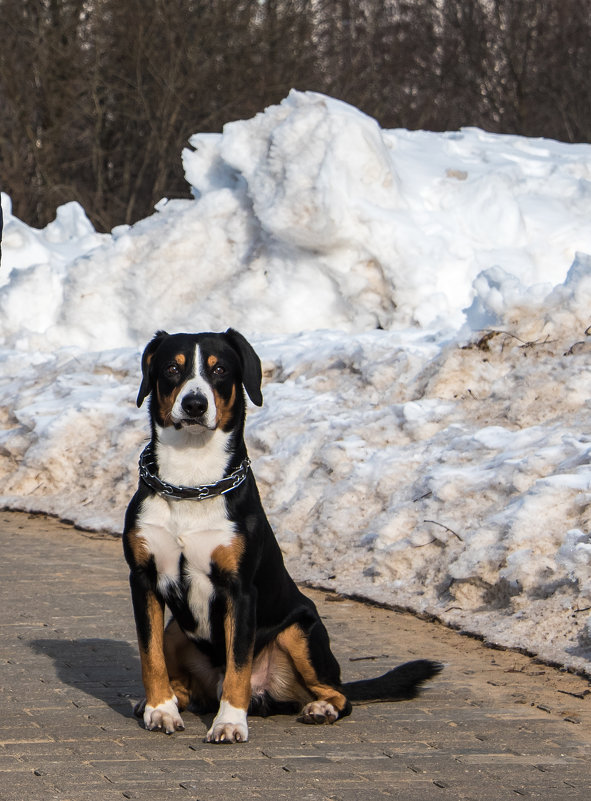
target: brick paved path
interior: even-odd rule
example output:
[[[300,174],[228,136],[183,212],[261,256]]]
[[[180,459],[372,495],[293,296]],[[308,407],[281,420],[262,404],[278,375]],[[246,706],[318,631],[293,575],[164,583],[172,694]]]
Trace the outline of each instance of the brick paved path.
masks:
[[[352,716],[332,726],[305,726],[286,716],[251,720],[251,741],[237,746],[203,744],[209,720],[185,712],[186,731],[170,736],[144,731],[132,714],[132,704],[142,694],[125,565],[118,541],[83,534],[52,519],[0,512],[0,704],[0,798],[4,801],[110,801],[114,799],[225,801],[259,799],[301,801],[355,801],[365,799],[504,801],[521,797],[553,800],[588,801],[591,796],[591,717],[588,682],[511,652],[494,650],[434,623],[315,592],[346,679],[374,675],[401,661],[425,655],[446,662],[446,671],[415,701],[356,706]]]

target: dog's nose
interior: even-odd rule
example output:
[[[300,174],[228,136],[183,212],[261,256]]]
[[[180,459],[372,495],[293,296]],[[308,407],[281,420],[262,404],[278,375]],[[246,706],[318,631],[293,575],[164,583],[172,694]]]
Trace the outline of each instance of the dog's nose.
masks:
[[[191,392],[184,396],[181,402],[181,405],[185,413],[192,418],[197,418],[202,416],[207,410],[208,406],[208,402],[205,396],[200,393]]]

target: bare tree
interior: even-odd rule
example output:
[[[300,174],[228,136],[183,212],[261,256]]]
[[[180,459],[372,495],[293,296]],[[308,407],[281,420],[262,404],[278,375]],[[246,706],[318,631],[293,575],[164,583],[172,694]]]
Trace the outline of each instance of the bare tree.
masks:
[[[196,131],[219,131],[226,121],[249,117],[285,96],[292,87],[322,91],[356,105],[388,127],[450,129],[474,124],[492,130],[586,142],[591,138],[591,0],[293,0],[80,0],[0,0],[0,183],[12,197],[15,212],[26,221],[41,226],[53,217],[56,205],[76,198],[100,230],[146,216],[160,197],[188,195],[179,156],[188,137]]]

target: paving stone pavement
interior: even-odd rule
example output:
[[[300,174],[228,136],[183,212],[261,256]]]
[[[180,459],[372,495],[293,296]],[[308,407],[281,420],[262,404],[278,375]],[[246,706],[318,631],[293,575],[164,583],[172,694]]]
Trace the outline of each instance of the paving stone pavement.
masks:
[[[86,534],[52,519],[0,512],[0,706],[0,800],[5,801],[109,801],[116,799],[226,801],[235,795],[242,801],[261,799],[300,801],[355,801],[366,798],[420,801],[532,799],[588,801],[591,789],[591,716],[588,681],[513,652],[494,649],[433,622],[312,590],[327,625],[346,680],[375,675],[404,660],[425,656],[445,662],[445,671],[414,701],[356,706],[352,716],[329,726],[304,726],[291,717],[251,718],[250,742],[238,745],[213,745],[202,742],[211,719],[184,713],[186,730],[171,736],[144,731],[131,709],[142,693],[125,562],[117,539]]]

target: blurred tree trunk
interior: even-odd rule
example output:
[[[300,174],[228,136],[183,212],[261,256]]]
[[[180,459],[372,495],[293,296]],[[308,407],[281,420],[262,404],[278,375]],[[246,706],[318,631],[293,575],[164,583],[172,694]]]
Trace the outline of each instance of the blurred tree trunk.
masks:
[[[181,150],[192,132],[220,130],[226,121],[247,118],[287,95],[291,87],[328,93],[373,114],[383,126],[445,130],[473,124],[485,129],[575,141],[591,140],[591,0],[304,0],[0,0],[0,187],[12,196],[15,213],[30,224],[43,225],[53,218],[57,204],[78,199],[100,231],[147,216],[161,196],[189,196],[180,161]]]

